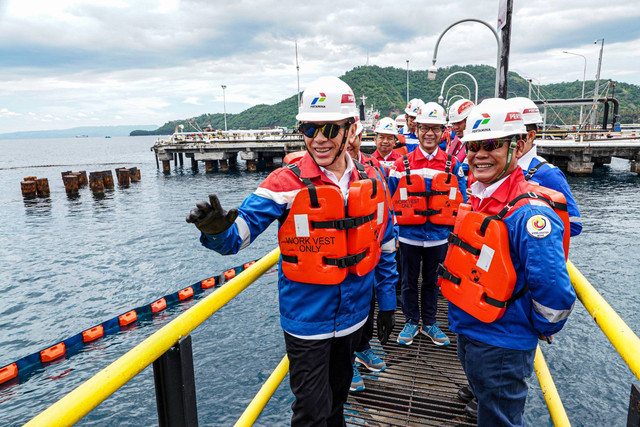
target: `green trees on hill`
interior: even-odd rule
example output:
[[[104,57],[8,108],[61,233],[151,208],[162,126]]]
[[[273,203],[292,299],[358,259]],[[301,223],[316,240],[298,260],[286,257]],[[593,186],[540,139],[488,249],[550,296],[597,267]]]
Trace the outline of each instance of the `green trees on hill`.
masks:
[[[372,105],[380,111],[381,117],[388,116],[394,117],[403,111],[406,103],[406,70],[402,68],[370,66],[359,66],[340,77],[352,87],[360,105],[362,95],[366,95],[366,106]],[[443,81],[451,74],[457,71],[464,71],[474,76],[478,83],[478,100],[494,96],[495,80],[495,68],[485,65],[443,67],[438,70],[436,81],[428,81],[426,70],[409,71],[410,90],[410,98],[419,98],[425,101],[437,101]],[[295,127],[297,108],[297,95],[292,96],[273,105],[259,104],[237,114],[227,114],[227,128],[232,129],[254,129],[279,126]],[[640,121],[640,86],[617,81],[615,88],[611,88],[605,96],[615,96],[620,102],[621,123],[632,123]],[[190,122],[195,123],[202,128],[209,126],[218,129],[224,128],[224,115],[220,113],[202,115],[194,118],[170,121],[154,131],[134,131],[130,135],[167,135],[173,133],[177,125],[183,124],[187,130]],[[554,99],[579,98],[582,90],[582,81],[574,81],[532,87],[531,99]],[[578,122],[580,107],[556,107],[548,111],[547,122],[553,124],[574,124]],[[509,96],[529,96],[529,82],[514,72],[510,72],[508,86]],[[467,75],[459,74],[449,79],[444,90],[446,95],[447,90],[457,83],[465,84],[471,91],[473,99],[475,92],[473,81]],[[449,99],[454,95],[468,96],[468,91],[463,86],[458,86],[449,91]],[[585,82],[585,98],[592,96],[595,84],[594,80]],[[600,88],[604,88],[607,82],[601,80]],[[585,105],[584,112],[588,111],[589,107]]]

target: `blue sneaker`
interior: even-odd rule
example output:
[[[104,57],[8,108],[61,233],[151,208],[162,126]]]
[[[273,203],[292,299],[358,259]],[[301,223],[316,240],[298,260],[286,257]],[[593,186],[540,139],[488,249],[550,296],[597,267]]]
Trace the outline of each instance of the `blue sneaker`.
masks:
[[[432,340],[435,345],[442,346],[450,345],[450,341],[446,335],[442,332],[438,326],[440,322],[437,322],[430,326],[423,325],[421,332]]]
[[[375,354],[373,350],[370,348],[362,352],[355,352],[355,361],[360,363],[364,365],[369,371],[374,372],[380,372],[386,370],[386,365],[384,361]]]
[[[357,368],[357,366],[354,362],[353,367],[353,375],[350,387],[350,391],[353,392],[357,392],[366,390],[365,389],[364,382]]]
[[[413,323],[409,321],[405,325],[402,330],[399,334],[397,340],[398,343],[404,345],[411,345],[414,337],[418,334],[419,330],[420,329],[418,325]]]

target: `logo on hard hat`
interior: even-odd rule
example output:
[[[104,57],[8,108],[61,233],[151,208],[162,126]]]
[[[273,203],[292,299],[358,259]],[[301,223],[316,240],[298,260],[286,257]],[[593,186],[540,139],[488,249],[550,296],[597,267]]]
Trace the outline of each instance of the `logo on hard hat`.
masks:
[[[313,106],[320,102],[324,102],[326,98],[326,97],[325,93],[320,93],[318,97],[314,98],[315,99],[311,102],[311,106]]]
[[[428,116],[430,117],[435,116],[437,116],[437,112],[438,113],[436,109],[432,110],[434,111],[429,112]]]
[[[521,113],[524,114],[535,114],[539,113],[539,109],[537,108],[527,108]]]
[[[518,112],[510,112],[512,113],[507,113],[505,120],[505,122],[515,121],[522,120],[522,115]]]
[[[468,109],[474,106],[474,105],[472,102],[468,101],[459,106],[458,110],[458,114],[461,114]]]
[[[476,129],[481,125],[485,125],[489,123],[490,119],[490,115],[486,113],[483,113],[482,115],[483,119],[480,119],[476,121],[472,129]]]
[[[343,94],[341,100],[341,104],[350,103],[355,103],[355,98],[353,94]]]

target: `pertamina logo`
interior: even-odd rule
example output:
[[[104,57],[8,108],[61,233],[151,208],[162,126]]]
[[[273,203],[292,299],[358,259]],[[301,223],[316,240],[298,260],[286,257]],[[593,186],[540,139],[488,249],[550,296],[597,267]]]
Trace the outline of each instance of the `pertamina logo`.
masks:
[[[320,104],[323,103],[326,99],[326,94],[321,92],[320,94],[319,92],[319,96],[314,98],[310,105],[311,108],[325,108],[325,105]]]
[[[508,122],[522,120],[522,115],[518,112],[510,112],[512,113],[507,113],[505,120],[505,122]]]
[[[476,121],[472,129],[476,129],[481,125],[485,125],[489,123],[490,121],[490,115],[486,113],[483,113],[482,116],[483,118]]]

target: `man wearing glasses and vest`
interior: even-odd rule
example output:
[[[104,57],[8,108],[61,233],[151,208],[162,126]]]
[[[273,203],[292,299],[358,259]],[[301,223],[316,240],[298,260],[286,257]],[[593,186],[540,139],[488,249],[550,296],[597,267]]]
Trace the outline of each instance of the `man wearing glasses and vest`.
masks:
[[[439,263],[443,261],[447,250],[447,239],[453,225],[458,205],[466,200],[466,181],[460,164],[455,157],[439,148],[446,119],[445,110],[433,101],[421,106],[416,119],[419,144],[417,148],[396,162],[390,172],[389,187],[392,195],[394,211],[399,227],[399,239],[402,279],[401,301],[406,322],[396,341],[403,345],[411,345],[415,336],[421,332],[439,346],[449,345],[450,341],[436,321],[438,292],[436,270]],[[422,280],[419,294],[418,281],[421,272]]]
[[[475,399],[479,426],[524,426],[523,416],[528,388],[525,379],[532,374],[534,358],[539,339],[549,341],[563,327],[573,307],[576,296],[569,279],[565,261],[569,229],[568,215],[562,194],[527,183],[517,161],[524,154],[524,142],[519,135],[527,134],[521,113],[501,99],[489,99],[476,106],[468,117],[464,136],[470,172],[476,180],[471,186],[470,205],[460,205],[446,258],[439,270],[442,294],[449,300],[450,329],[457,334],[458,356],[469,381],[469,387],[458,392],[461,399]]]
[[[251,243],[276,219],[279,223],[278,239],[281,252],[278,283],[280,316],[290,367],[290,385],[295,398],[291,423],[295,426],[324,425],[344,425],[343,406],[348,396],[353,371],[352,356],[369,313],[374,287],[379,307],[378,338],[385,343],[393,327],[393,311],[396,307],[395,288],[397,277],[395,262],[395,237],[384,182],[375,169],[352,159],[346,151],[347,142],[355,137],[357,112],[354,94],[347,84],[335,77],[324,77],[313,82],[304,92],[297,116],[308,152],[291,164],[273,171],[237,210],[224,211],[214,193],[209,202],[199,202],[186,218],[200,230],[202,245],[223,254],[234,254]]]

